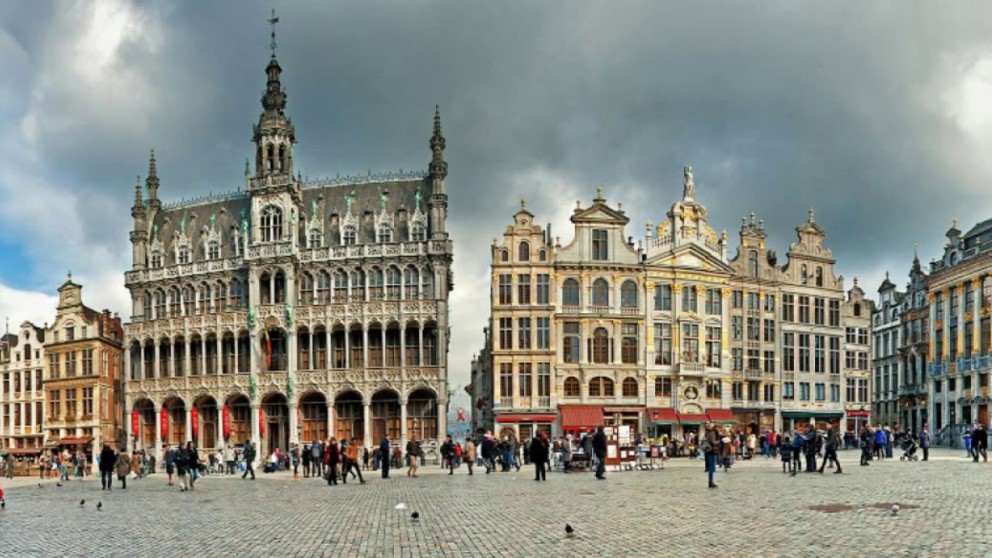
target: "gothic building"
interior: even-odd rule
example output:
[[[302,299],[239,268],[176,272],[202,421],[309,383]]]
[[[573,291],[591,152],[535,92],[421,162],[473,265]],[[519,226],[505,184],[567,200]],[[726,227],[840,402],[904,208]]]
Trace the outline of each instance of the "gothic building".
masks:
[[[878,290],[879,299],[872,317],[872,332],[874,339],[874,350],[873,361],[874,367],[873,414],[877,423],[893,425],[900,422],[899,418],[900,394],[903,390],[901,383],[903,359],[899,348],[905,341],[900,337],[903,330],[900,314],[905,293],[899,292],[887,275]]]
[[[576,431],[598,425],[631,427],[634,431],[679,436],[696,431],[708,420],[753,431],[784,428],[811,421],[853,428],[850,418],[870,416],[868,395],[871,303],[857,285],[846,293],[830,250],[823,245],[826,233],[810,211],[783,263],[767,248],[764,224],[753,214],[743,220],[737,252],[730,256],[727,233],[718,233],[709,225],[707,208],[698,201],[692,169],[685,167],[681,199],[673,203],[661,225],[648,224],[643,247],[626,236],[627,217],[621,204],[608,205],[601,190],[588,208],[579,204],[571,218],[575,235],[567,247],[551,240],[550,232],[534,224],[534,216],[523,206],[492,250],[491,347],[493,390],[491,403],[499,431],[524,435],[535,430]]]
[[[127,424],[135,447],[151,449],[192,439],[204,449],[251,440],[258,444],[260,457],[278,448],[333,436],[372,445],[388,434],[395,445],[415,436],[432,452],[446,432],[448,323],[448,296],[452,286],[452,243],[446,230],[447,207],[445,145],[439,112],[435,111],[429,171],[304,182],[294,171],[295,126],[287,115],[280,67],[274,51],[266,69],[267,81],[260,118],[253,128],[254,167],[245,171],[245,191],[167,204],[160,199],[158,171],[153,152],[143,193],[136,185],[132,217],[133,268],[125,276],[133,301],[133,318],[126,328]]]

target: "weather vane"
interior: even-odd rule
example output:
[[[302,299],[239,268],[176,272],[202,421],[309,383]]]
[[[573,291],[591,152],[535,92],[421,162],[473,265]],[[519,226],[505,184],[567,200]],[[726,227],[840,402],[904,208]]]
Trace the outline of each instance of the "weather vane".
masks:
[[[275,24],[279,22],[279,19],[276,15],[275,10],[273,7],[271,18],[267,20],[272,25],[271,36],[271,41],[270,46],[272,53],[272,57],[275,58],[276,45],[276,41]]]

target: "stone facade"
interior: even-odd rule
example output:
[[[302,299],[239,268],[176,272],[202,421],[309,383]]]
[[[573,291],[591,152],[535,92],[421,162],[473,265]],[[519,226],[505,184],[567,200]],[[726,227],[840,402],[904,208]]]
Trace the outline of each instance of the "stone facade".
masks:
[[[429,171],[305,182],[293,173],[294,125],[285,113],[286,97],[281,84],[281,68],[274,55],[266,68],[267,84],[253,138],[256,147],[254,171],[246,167],[246,191],[163,206],[153,153],[144,194],[135,187],[132,269],[125,275],[135,308],[126,329],[127,408],[131,438],[136,447],[160,451],[163,444],[193,439],[202,449],[254,441],[262,458],[274,449],[334,436],[371,446],[387,433],[395,446],[415,435],[431,453],[446,432],[448,323],[448,294],[452,287],[452,244],[445,227],[447,212],[445,145],[439,113],[435,112]]]
[[[45,360],[47,364],[44,387],[46,404],[45,427],[48,445],[80,451],[88,455],[88,463],[93,471],[97,470],[94,455],[99,453],[103,443],[108,443],[115,447],[125,448],[123,400],[122,346],[124,335],[121,319],[107,310],[99,312],[84,305],[82,299],[82,287],[72,281],[70,277],[59,289],[59,300],[55,320],[47,330],[45,338]]]
[[[874,367],[873,414],[873,422],[892,426],[899,422],[900,415],[899,411],[903,360],[900,349],[904,341],[901,336],[902,328],[900,312],[905,294],[898,291],[887,275],[878,290],[879,299],[872,316],[872,330],[874,345],[873,363]]]
[[[867,416],[870,361],[868,334],[872,304],[857,285],[845,295],[842,277],[835,276],[833,255],[823,244],[825,232],[811,214],[797,229],[798,241],[791,244],[784,266],[766,246],[764,224],[752,215],[742,223],[737,253],[729,258],[727,233],[719,234],[708,224],[708,210],[696,200],[696,187],[691,168],[685,168],[682,199],[673,204],[661,226],[648,225],[643,247],[626,236],[627,218],[621,204],[610,206],[601,191],[587,208],[579,202],[573,214],[574,238],[566,247],[551,241],[551,233],[533,224],[533,215],[522,207],[492,251],[492,348],[493,404],[497,428],[522,434],[538,429],[583,430],[598,424],[631,426],[634,431],[684,434],[710,419],[757,431],[814,420],[854,426],[847,416]],[[523,285],[538,285],[533,296],[521,296]],[[550,381],[544,380],[539,367],[550,362]],[[538,320],[549,319],[550,332],[545,333]],[[541,286],[550,275],[550,288],[542,295]]]
[[[927,300],[927,277],[923,272],[918,257],[914,257],[905,294],[899,312],[900,324],[902,331],[899,350],[902,361],[902,376],[899,388],[899,424],[915,432],[920,432],[924,424],[928,423],[929,384],[927,376],[929,357],[929,316],[930,312]]]
[[[46,330],[24,321],[16,333],[6,333],[0,339],[0,448],[25,456],[35,456],[40,454],[44,445],[44,401],[43,380],[45,361],[44,343]]]
[[[494,419],[492,410],[493,378],[491,367],[492,363],[490,331],[489,327],[483,328],[484,342],[482,349],[478,354],[473,356],[471,368],[471,382],[466,388],[466,392],[470,395],[472,403],[472,433],[491,431],[494,427]]]

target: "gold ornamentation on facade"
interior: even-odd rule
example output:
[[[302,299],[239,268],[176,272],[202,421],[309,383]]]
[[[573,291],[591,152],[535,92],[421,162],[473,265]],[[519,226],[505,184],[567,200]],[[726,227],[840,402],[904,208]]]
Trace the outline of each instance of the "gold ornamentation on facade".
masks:
[[[681,283],[675,283],[672,288],[674,294],[679,294],[682,292],[684,285]]]

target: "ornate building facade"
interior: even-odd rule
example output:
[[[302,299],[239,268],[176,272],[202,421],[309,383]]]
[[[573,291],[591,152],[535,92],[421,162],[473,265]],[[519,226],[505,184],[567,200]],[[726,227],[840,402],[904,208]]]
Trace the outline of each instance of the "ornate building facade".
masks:
[[[0,447],[16,455],[27,456],[38,456],[44,449],[44,399],[43,382],[45,329],[24,321],[16,333],[8,333],[0,337]]]
[[[661,226],[648,225],[644,247],[626,237],[627,218],[620,203],[611,208],[600,192],[589,207],[578,206],[572,217],[575,238],[568,246],[550,245],[550,233],[533,224],[533,215],[522,208],[492,250],[493,405],[498,426],[520,433],[541,428],[582,431],[596,425],[629,425],[637,431],[683,435],[710,420],[757,431],[813,421],[849,426],[848,416],[868,416],[870,303],[856,285],[845,297],[843,278],[834,274],[835,259],[823,243],[825,232],[809,213],[807,222],[800,225],[784,266],[766,246],[765,224],[753,215],[743,221],[737,253],[729,258],[727,233],[718,234],[708,223],[708,211],[696,198],[696,187],[691,168],[685,168],[682,198],[671,206]],[[551,313],[549,344],[521,345],[521,324],[536,324]],[[520,284],[541,283],[543,275],[551,278],[547,297],[533,300],[519,297]],[[526,242],[528,256],[536,242],[547,254],[536,262],[523,260],[518,253]],[[531,367],[550,361],[550,389],[544,389],[540,373],[530,374]],[[848,377],[865,389],[846,390]],[[845,343],[847,327],[854,328],[855,338]],[[532,390],[521,389],[521,380],[534,383]]]
[[[892,425],[901,422],[899,413],[903,359],[900,348],[904,342],[901,335],[903,329],[900,314],[905,293],[899,292],[887,275],[878,290],[879,298],[872,316],[872,334],[874,339],[873,358],[874,373],[873,410],[874,422]]]
[[[928,407],[929,397],[927,374],[929,358],[929,316],[930,312],[927,300],[927,277],[922,270],[918,256],[914,255],[908,282],[899,315],[902,332],[899,350],[902,361],[902,370],[903,376],[899,391],[900,424],[918,433],[929,420]]]
[[[253,170],[246,169],[246,191],[167,205],[159,199],[159,181],[153,153],[146,182],[147,196],[135,188],[132,270],[125,275],[135,309],[126,330],[127,411],[132,443],[148,449],[192,439],[205,449],[252,440],[258,445],[260,458],[274,449],[335,436],[341,439],[359,438],[368,447],[387,434],[396,445],[415,435],[432,452],[446,432],[448,323],[448,294],[452,287],[452,243],[446,230],[447,208],[445,146],[439,113],[435,112],[429,171],[306,182],[293,172],[294,125],[285,113],[286,97],[281,84],[281,69],[274,52],[266,68],[267,84],[253,138],[256,150]]]
[[[930,314],[929,365],[930,391],[929,425],[938,442],[946,442],[950,436],[958,436],[966,425],[978,422],[988,426],[990,397],[989,378],[992,367],[990,356],[992,349],[992,261],[992,219],[979,223],[964,234],[953,224],[946,234],[947,239],[942,257],[930,263],[930,275],[926,278]]]
[[[492,430],[494,426],[493,410],[491,405],[493,390],[493,377],[491,369],[492,363],[490,331],[488,326],[483,328],[484,342],[483,346],[479,353],[473,356],[471,368],[471,383],[465,388],[472,401],[472,432],[477,434]]]
[[[48,445],[80,451],[88,455],[88,464],[96,471],[94,455],[99,453],[104,442],[123,449],[126,442],[123,426],[123,355],[122,350],[124,335],[121,319],[107,310],[100,312],[83,305],[82,287],[71,281],[71,275],[59,289],[59,301],[55,319],[45,336],[45,359],[47,363],[44,388],[46,406],[45,427]]]

